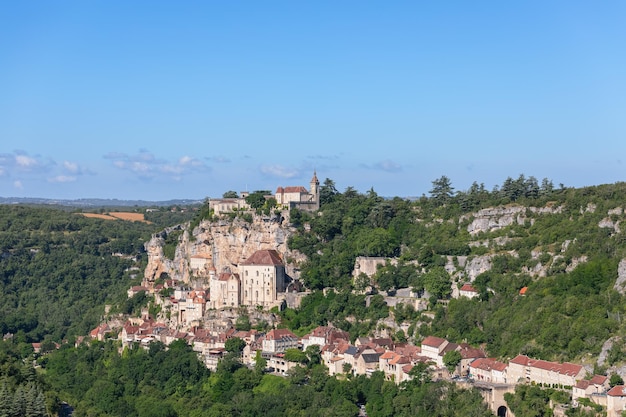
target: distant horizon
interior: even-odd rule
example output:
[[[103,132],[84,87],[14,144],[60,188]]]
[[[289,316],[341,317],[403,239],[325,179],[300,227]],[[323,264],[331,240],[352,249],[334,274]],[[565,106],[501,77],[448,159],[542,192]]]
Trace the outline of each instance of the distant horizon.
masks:
[[[398,2],[384,5],[366,2],[262,3],[243,0],[235,3],[167,3],[85,2],[33,2],[2,3],[0,87],[0,195],[55,199],[93,198],[154,201],[222,196],[225,191],[255,190],[307,184],[315,169],[321,182],[332,178],[340,192],[351,186],[363,193],[372,188],[382,196],[427,196],[433,180],[446,174],[456,190],[467,190],[474,180],[490,189],[522,174],[575,187],[623,182],[626,147],[626,54],[622,53],[626,30],[626,2],[609,0],[600,4],[578,1],[506,3],[491,1],[480,5],[454,0],[450,3]]]

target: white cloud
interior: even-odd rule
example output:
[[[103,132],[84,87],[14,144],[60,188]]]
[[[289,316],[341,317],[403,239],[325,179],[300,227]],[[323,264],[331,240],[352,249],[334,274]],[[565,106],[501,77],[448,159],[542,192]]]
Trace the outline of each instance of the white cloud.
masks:
[[[29,169],[38,165],[38,163],[36,159],[28,156],[20,154],[15,156],[15,161],[17,166],[25,169]]]
[[[14,187],[21,190],[22,188],[23,190],[23,185],[21,181],[19,180],[17,180],[13,182]]]
[[[103,158],[111,160],[114,167],[131,172],[141,179],[152,179],[160,176],[164,176],[172,180],[178,181],[182,179],[182,176],[209,170],[209,167],[202,161],[191,156],[185,155],[173,161],[158,158],[152,153],[145,149],[141,149],[137,153],[133,155],[117,152],[111,152],[105,155]]]
[[[387,159],[376,163],[372,165],[365,164],[361,164],[360,166],[367,169],[378,170],[389,172],[399,172],[403,171],[403,167],[399,164],[389,159]]]
[[[64,183],[75,182],[77,178],[75,176],[57,175],[57,176],[49,178],[48,181],[52,183]]]
[[[66,161],[63,162],[63,167],[69,172],[73,173],[77,173],[79,172],[79,168],[78,164],[72,162]]]
[[[261,166],[260,170],[262,174],[267,175],[273,177],[290,179],[299,176],[299,171],[294,168],[285,167],[280,165],[265,165]]]

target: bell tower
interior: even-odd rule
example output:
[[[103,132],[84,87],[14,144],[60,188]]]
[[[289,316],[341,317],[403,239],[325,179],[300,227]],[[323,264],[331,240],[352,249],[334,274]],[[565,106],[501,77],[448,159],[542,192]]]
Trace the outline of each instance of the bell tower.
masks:
[[[311,201],[313,201],[314,202],[316,206],[316,210],[318,210],[320,206],[319,203],[319,181],[316,175],[316,171],[314,169],[314,174],[310,182],[310,187]]]

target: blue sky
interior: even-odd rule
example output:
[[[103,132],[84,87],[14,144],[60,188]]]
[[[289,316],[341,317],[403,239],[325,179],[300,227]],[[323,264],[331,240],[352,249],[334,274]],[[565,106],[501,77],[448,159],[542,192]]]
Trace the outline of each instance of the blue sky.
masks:
[[[522,173],[574,187],[624,181],[626,140],[626,3],[622,1],[433,2],[301,1],[236,2],[92,1],[3,2],[0,6],[0,197],[158,199],[219,197],[226,190],[274,189],[278,186],[307,185],[315,169],[321,181],[331,177],[341,192],[350,185],[363,192],[372,188],[383,196],[418,196],[429,192],[432,180],[447,174],[456,190],[466,190],[474,180],[490,188]]]

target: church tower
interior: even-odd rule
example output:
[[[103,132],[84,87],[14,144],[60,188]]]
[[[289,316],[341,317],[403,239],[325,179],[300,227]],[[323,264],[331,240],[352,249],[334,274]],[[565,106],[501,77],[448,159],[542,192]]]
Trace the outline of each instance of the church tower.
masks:
[[[319,209],[320,205],[319,196],[319,181],[316,175],[316,171],[314,169],[314,174],[310,182],[310,188],[311,200],[316,203],[316,209]]]

